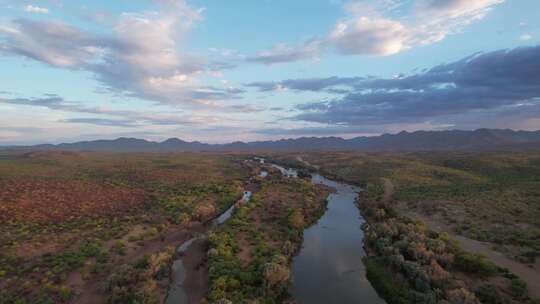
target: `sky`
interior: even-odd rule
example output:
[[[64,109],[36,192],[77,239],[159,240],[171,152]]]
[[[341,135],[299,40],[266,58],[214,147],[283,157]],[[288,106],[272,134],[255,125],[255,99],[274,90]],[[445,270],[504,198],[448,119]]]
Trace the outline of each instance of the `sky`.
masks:
[[[62,0],[0,0],[0,145],[51,143],[130,137],[159,141],[172,137],[214,143],[263,140],[309,136],[340,136],[346,138],[404,131],[491,128],[540,130],[540,0],[398,0],[360,1],[324,0],[96,0],[92,1]]]

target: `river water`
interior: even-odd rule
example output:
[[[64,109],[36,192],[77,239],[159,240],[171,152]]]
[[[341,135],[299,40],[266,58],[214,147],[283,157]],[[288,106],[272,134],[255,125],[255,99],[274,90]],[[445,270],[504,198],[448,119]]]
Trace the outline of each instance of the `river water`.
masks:
[[[362,259],[365,254],[362,247],[364,235],[361,226],[365,221],[361,216],[355,202],[359,188],[354,186],[329,180],[320,175],[314,174],[311,181],[315,184],[322,184],[336,189],[336,192],[329,195],[327,209],[324,215],[313,225],[305,230],[302,247],[298,255],[294,258],[291,266],[293,283],[290,291],[294,299],[302,304],[352,303],[381,304],[385,303],[377,294],[367,279]],[[182,285],[185,278],[185,270],[180,258],[173,263],[173,283],[170,289],[166,300],[167,304],[176,304],[187,303],[187,297]],[[213,221],[213,225],[223,224],[234,212],[234,205],[219,217]],[[274,168],[278,169],[285,177],[294,178],[298,176],[297,171],[272,164]],[[178,252],[182,253],[196,240],[205,236],[198,236],[186,242],[178,248]],[[246,191],[243,196],[242,200],[248,203],[252,192]],[[265,163],[264,159],[258,158],[261,164]]]
[[[365,269],[362,259],[365,253],[362,247],[364,235],[361,226],[365,221],[361,216],[355,202],[359,188],[327,179],[319,175],[312,175],[312,182],[316,184],[323,184],[335,188],[336,192],[329,195],[327,209],[324,215],[313,225],[304,231],[303,245],[298,255],[294,258],[291,266],[293,281],[291,292],[294,299],[301,303],[317,304],[321,303],[361,303],[372,304],[385,303],[377,294],[366,277]]]

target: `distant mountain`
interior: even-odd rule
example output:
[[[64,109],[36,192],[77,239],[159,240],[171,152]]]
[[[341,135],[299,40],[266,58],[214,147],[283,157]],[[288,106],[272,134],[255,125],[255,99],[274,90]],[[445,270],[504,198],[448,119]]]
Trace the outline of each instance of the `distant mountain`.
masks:
[[[188,142],[173,137],[162,142],[156,142],[133,138],[120,138],[112,140],[105,140],[85,141],[53,145],[49,144],[32,146],[16,147],[9,147],[9,149],[32,150],[96,151],[123,152],[163,152],[186,151],[295,151],[318,150],[350,150],[373,151],[431,151],[470,150],[474,151],[487,150],[521,150],[540,149],[540,131],[515,131],[507,129],[480,129],[472,131],[451,130],[445,131],[431,131],[401,132],[397,134],[385,134],[380,136],[345,139],[337,137],[303,137],[295,139],[285,139],[274,141],[236,142],[225,144],[209,144],[197,142]]]

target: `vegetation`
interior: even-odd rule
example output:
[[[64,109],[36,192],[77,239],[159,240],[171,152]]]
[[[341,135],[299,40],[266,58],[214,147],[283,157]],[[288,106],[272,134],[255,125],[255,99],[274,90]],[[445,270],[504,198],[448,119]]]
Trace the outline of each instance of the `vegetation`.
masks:
[[[147,269],[135,266],[143,252],[151,258],[155,254],[166,251],[167,246],[178,246],[178,238],[167,238],[213,217],[227,208],[241,196],[243,183],[249,172],[230,156],[215,154],[191,153],[169,154],[124,154],[51,152],[3,153],[0,159],[0,248],[0,303],[64,303],[74,301],[91,293],[104,301],[108,298],[110,303],[150,303],[159,297],[155,292],[145,292],[152,283]],[[92,288],[94,282],[109,281],[109,287],[104,295],[99,288]]]
[[[282,303],[288,296],[287,292],[290,276],[289,263],[301,244],[304,228],[318,219],[326,208],[325,199],[328,193],[325,189],[313,186],[310,182],[300,179],[286,179],[279,176],[261,182],[260,187],[249,203],[242,205],[230,220],[210,235],[209,266],[210,289],[208,300],[212,303],[258,303]]]
[[[366,190],[363,194],[359,204],[369,224],[365,226],[365,246],[369,256],[365,261],[369,279],[381,295],[391,303],[534,303],[528,296],[527,284],[506,269],[499,268],[485,256],[464,251],[444,233],[437,233],[429,229],[426,222],[435,227],[450,227],[447,231],[473,239],[493,243],[492,247],[521,262],[533,264],[539,254],[540,228],[540,152],[518,153],[456,153],[450,152],[392,153],[333,152],[329,153],[295,153],[271,156],[311,170],[317,170],[325,175],[363,186]],[[393,185],[391,201],[386,197],[383,181],[388,181]]]
[[[447,225],[456,233],[476,240],[494,243],[499,250],[525,263],[534,263],[540,252],[540,152],[487,152],[483,153],[449,152],[379,153],[345,152],[315,153],[276,155],[272,157],[286,160],[290,163],[312,169],[317,168],[325,175],[363,186],[378,187],[377,191],[369,191],[375,196],[382,195],[381,177],[389,179],[395,187],[395,197],[408,212],[413,211],[424,217]]]
[[[526,285],[507,271],[500,269],[484,256],[463,251],[443,233],[439,233],[429,230],[422,221],[414,221],[393,209],[391,201],[379,200],[380,201],[362,200],[361,208],[368,221],[364,228],[365,234],[365,246],[369,256],[366,260],[368,277],[380,294],[390,303],[499,303],[514,303],[514,301],[521,303],[528,300]],[[492,281],[505,282],[509,288],[492,285],[478,285],[487,280]],[[364,197],[374,197],[367,192]],[[494,300],[492,294],[498,295]],[[377,189],[375,186],[367,189]]]

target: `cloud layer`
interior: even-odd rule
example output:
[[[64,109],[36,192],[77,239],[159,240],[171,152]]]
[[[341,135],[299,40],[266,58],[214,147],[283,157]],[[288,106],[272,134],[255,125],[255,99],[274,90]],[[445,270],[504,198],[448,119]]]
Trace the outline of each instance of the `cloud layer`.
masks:
[[[228,87],[215,87],[201,84],[198,79],[216,69],[216,65],[207,64],[199,58],[182,51],[182,40],[184,35],[191,27],[193,23],[201,20],[201,10],[192,9],[184,1],[158,0],[161,10],[157,12],[133,13],[125,13],[121,15],[114,26],[112,34],[108,35],[96,34],[58,21],[36,21],[25,19],[15,19],[9,26],[0,26],[0,53],[21,56],[60,68],[91,71],[96,77],[110,92],[172,105],[197,106],[210,106],[217,100],[240,98],[241,90]],[[218,68],[230,68],[221,64]]]
[[[403,1],[382,1],[374,6],[373,2],[361,1],[350,3],[346,6],[349,16],[337,21],[333,29],[326,35],[312,39],[305,43],[294,46],[283,44],[279,44],[271,49],[259,52],[254,56],[248,57],[247,61],[269,64],[289,62],[310,59],[316,59],[321,53],[333,50],[345,55],[370,55],[383,56],[392,55],[414,47],[432,44],[442,40],[447,36],[458,32],[468,25],[485,17],[488,12],[496,5],[501,3],[505,0],[416,0],[411,7],[408,18],[395,19],[384,16],[397,8],[404,6]]]
[[[309,91],[325,89],[329,90],[333,87],[340,86],[348,88],[347,93],[334,100],[300,105],[298,109],[303,112],[293,118],[298,120],[321,123],[351,125],[364,125],[420,122],[430,120],[448,121],[459,120],[458,116],[476,113],[480,116],[488,113],[500,115],[537,115],[540,109],[540,46],[503,50],[474,55],[455,62],[437,66],[423,73],[389,79],[333,78],[320,79],[318,83],[315,79],[305,80],[289,80],[279,84],[299,90],[298,83],[309,83],[309,85],[300,89]],[[264,84],[258,83],[259,88],[264,88]]]

